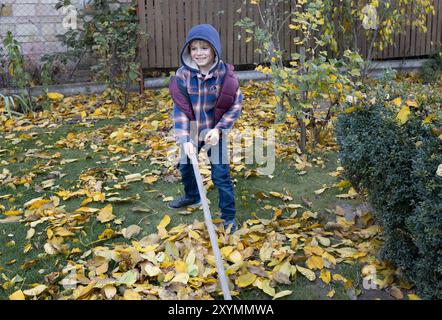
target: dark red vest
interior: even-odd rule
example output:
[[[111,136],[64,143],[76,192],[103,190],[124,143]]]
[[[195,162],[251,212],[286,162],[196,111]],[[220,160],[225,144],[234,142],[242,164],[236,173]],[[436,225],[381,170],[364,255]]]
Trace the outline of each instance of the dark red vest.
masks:
[[[225,63],[227,69],[224,78],[222,79],[220,91],[219,95],[214,108],[214,115],[215,125],[217,124],[227,110],[234,104],[236,93],[239,87],[239,83],[237,78],[233,71],[234,67],[230,64]],[[190,120],[195,120],[195,115],[186,89],[179,86],[176,76],[170,78],[169,89],[170,94],[174,102],[181,111],[183,111]]]

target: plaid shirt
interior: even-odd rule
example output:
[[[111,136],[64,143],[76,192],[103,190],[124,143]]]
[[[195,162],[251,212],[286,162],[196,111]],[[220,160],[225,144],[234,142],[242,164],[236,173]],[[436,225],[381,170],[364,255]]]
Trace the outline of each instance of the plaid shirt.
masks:
[[[226,73],[226,66],[221,60],[217,69],[204,77],[202,74],[188,69],[183,66],[177,70],[176,75],[178,80],[185,84],[195,116],[195,122],[191,124],[190,119],[179,109],[175,103],[173,107],[173,118],[176,141],[178,144],[191,141],[195,142],[197,134],[201,143],[209,130],[215,128],[222,130],[230,130],[241,113],[243,96],[238,87],[234,103],[230,108],[222,117],[219,122],[215,125],[214,120],[214,107],[220,91],[220,81]]]

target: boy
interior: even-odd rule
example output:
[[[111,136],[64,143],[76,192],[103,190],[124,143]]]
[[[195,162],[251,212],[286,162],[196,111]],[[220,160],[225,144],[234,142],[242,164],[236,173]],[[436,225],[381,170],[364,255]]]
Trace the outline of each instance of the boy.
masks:
[[[211,146],[208,155],[210,159],[212,181],[218,190],[219,198],[218,204],[225,229],[231,226],[231,234],[237,229],[233,183],[230,176],[229,160],[227,156],[227,132],[233,125],[240,115],[243,97],[239,87],[239,83],[231,65],[224,63],[221,59],[221,46],[219,34],[215,28],[208,24],[202,24],[193,27],[188,34],[186,42],[181,51],[181,57],[182,66],[176,71],[176,76],[171,78],[169,89],[174,102],[173,117],[176,140],[180,147],[180,160],[179,167],[184,187],[185,195],[169,203],[168,207],[175,209],[187,206],[198,206],[201,201],[189,154],[197,154],[206,143]]]

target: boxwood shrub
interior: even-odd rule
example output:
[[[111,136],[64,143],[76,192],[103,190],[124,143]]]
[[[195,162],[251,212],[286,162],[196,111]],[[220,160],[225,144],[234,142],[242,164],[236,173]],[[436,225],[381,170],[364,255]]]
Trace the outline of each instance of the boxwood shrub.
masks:
[[[415,286],[421,296],[428,299],[442,299],[442,177],[436,174],[438,167],[442,162],[442,142],[435,133],[434,126],[423,122],[418,112],[412,111],[408,121],[400,126],[396,119],[397,111],[381,102],[370,107],[359,107],[351,113],[343,113],[338,116],[336,128],[336,136],[340,151],[340,158],[346,176],[357,190],[367,192],[368,198],[374,209],[375,218],[384,228],[384,245],[380,253],[381,257],[394,263]]]

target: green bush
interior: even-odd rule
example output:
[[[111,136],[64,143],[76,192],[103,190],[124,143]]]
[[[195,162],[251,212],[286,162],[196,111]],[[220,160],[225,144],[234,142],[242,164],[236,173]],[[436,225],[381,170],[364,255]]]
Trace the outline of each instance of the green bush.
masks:
[[[340,157],[347,177],[357,190],[366,190],[375,211],[375,218],[384,228],[384,245],[381,251],[381,257],[392,262],[403,271],[404,275],[414,283],[419,293],[426,298],[442,298],[442,178],[435,173],[442,162],[442,143],[435,132],[438,124],[423,122],[423,108],[412,108],[408,121],[401,125],[396,120],[397,111],[378,99],[382,102],[369,107],[359,107],[353,112],[339,115],[336,128],[337,141],[340,148]]]
[[[426,83],[430,83],[435,82],[441,78],[442,76],[442,50],[441,50],[433,52],[430,56],[428,60],[424,63],[421,70],[421,74],[422,80]]]

